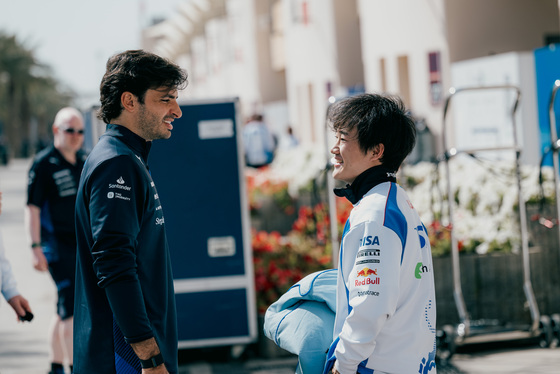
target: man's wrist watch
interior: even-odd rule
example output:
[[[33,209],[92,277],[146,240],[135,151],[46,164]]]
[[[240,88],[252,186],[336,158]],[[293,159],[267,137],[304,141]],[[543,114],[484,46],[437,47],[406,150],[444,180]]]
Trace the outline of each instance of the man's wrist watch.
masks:
[[[40,242],[34,242],[31,244],[31,248],[33,249],[39,247],[41,247],[42,246]]]
[[[147,369],[156,367],[164,363],[164,360],[162,355],[161,352],[156,355],[146,360],[144,360],[140,359],[140,362],[143,369]]]

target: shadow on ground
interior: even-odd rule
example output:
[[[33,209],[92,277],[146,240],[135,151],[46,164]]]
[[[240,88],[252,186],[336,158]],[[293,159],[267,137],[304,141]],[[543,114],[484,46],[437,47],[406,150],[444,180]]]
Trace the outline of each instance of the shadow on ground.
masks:
[[[183,350],[179,351],[179,356],[180,374],[201,373],[224,374],[246,374],[250,373],[267,374],[285,374],[294,373],[297,365],[297,355],[286,354],[279,357],[267,358],[258,355],[258,345],[250,345],[237,357],[232,353],[232,347],[217,347]],[[437,369],[439,374],[468,374],[454,366],[452,362],[437,360]]]

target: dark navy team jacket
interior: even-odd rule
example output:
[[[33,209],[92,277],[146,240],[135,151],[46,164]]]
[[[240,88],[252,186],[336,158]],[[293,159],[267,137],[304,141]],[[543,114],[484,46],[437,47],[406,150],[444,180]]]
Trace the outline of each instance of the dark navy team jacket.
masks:
[[[151,144],[124,127],[117,125],[108,125],[106,131],[87,159],[81,176],[76,205],[76,231],[78,246],[74,333],[74,374],[127,373],[139,372],[139,362],[128,343],[139,342],[155,336],[169,373],[177,373],[177,333],[175,300],[170,259],[161,204],[147,165],[147,160]]]

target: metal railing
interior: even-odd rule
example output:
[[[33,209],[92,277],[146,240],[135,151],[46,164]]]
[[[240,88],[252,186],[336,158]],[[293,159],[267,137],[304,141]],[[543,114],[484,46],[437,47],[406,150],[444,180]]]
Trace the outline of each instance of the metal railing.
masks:
[[[531,282],[530,270],[528,240],[527,219],[524,199],[522,194],[521,183],[520,160],[521,148],[519,144],[515,116],[520,102],[521,92],[518,87],[510,85],[499,85],[497,86],[485,86],[450,89],[443,111],[443,126],[442,133],[445,169],[446,170],[447,186],[448,210],[450,227],[453,280],[453,293],[460,321],[459,326],[457,330],[459,337],[467,337],[470,333],[471,319],[467,309],[462,291],[458,242],[453,221],[453,207],[455,203],[452,192],[449,159],[461,153],[472,154],[487,151],[515,151],[515,171],[518,194],[520,228],[521,234],[523,269],[523,287],[532,318],[531,333],[536,333],[539,328],[540,315]],[[447,140],[447,117],[452,99],[457,95],[464,92],[485,91],[490,90],[504,90],[513,91],[516,96],[510,111],[513,129],[513,144],[509,146],[503,146],[463,149],[449,148]]]

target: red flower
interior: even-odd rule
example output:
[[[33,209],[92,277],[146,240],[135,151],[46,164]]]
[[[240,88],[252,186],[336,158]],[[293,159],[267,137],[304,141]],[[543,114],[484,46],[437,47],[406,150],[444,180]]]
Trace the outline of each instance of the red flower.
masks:
[[[267,307],[274,302],[294,284],[310,273],[331,267],[331,245],[329,240],[330,234],[330,218],[327,204],[322,203],[314,206],[304,206],[297,208],[297,216],[292,226],[292,230],[284,237],[278,232],[269,232],[252,230],[252,240],[255,287],[259,312],[264,313]],[[258,173],[247,175],[247,184],[249,191],[249,203],[254,215],[257,214],[264,198],[271,198],[285,214],[292,215],[296,210],[294,203],[287,190],[288,186],[287,182],[275,182],[265,179]],[[337,211],[347,216],[343,218],[337,217],[337,221],[345,221],[351,209],[349,202]]]

